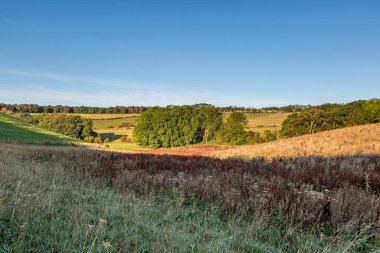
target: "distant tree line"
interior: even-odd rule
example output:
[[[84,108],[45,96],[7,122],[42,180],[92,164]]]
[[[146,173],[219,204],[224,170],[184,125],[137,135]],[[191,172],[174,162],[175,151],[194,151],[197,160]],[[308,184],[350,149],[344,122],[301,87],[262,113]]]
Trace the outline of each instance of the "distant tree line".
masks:
[[[126,106],[104,107],[78,106],[70,106],[54,105],[56,106],[48,105],[42,106],[35,104],[8,104],[0,103],[0,111],[11,111],[17,113],[63,113],[67,114],[71,113],[86,114],[129,114],[127,113],[139,114],[145,111],[148,107],[140,106]]]
[[[15,116],[23,120],[33,124],[44,128],[56,133],[59,133],[68,136],[88,141],[93,142],[96,136],[93,130],[93,124],[91,120],[76,115],[56,114],[48,114],[44,113],[36,115],[32,115],[24,113],[20,114],[15,114]]]
[[[309,105],[306,106],[302,105],[286,105],[288,106],[278,107],[264,107],[260,108],[248,107],[228,106],[222,107],[218,107],[219,111],[222,112],[243,112],[247,113],[252,112],[296,112],[301,111],[311,106]]]
[[[350,126],[357,125],[380,122],[380,99],[371,99],[369,100],[360,100],[345,104],[325,104],[317,106],[311,106],[306,109],[288,116],[286,120],[283,122],[280,134],[285,137],[299,136],[300,135],[308,134]]]
[[[139,114],[152,107],[144,106],[125,106],[103,107],[81,106],[45,105],[41,106],[36,104],[8,104],[0,103],[0,111],[11,111],[15,113],[63,113],[67,114],[71,113],[84,114]],[[294,105],[289,105],[282,107],[265,107],[261,108],[247,107],[230,106],[220,107],[216,107],[219,112],[286,112],[297,112],[309,107],[310,106]],[[212,106],[208,104],[201,104],[204,105]]]

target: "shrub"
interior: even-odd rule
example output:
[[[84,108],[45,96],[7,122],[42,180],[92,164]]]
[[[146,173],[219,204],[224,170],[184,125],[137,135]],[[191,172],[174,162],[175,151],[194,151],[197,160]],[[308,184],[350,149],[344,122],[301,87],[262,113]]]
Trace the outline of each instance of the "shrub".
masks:
[[[247,134],[247,144],[253,144],[260,143],[264,142],[264,140],[261,136],[260,133],[255,132],[251,131],[248,131]]]
[[[102,144],[102,140],[101,137],[98,136],[94,137],[93,142],[93,143]]]
[[[269,130],[265,130],[264,133],[264,141],[267,142],[274,141],[278,139],[279,133],[277,131],[273,131],[273,132]]]
[[[126,136],[122,136],[120,139],[121,142],[126,143],[131,143],[132,141],[132,139],[130,138],[128,138],[127,134]]]

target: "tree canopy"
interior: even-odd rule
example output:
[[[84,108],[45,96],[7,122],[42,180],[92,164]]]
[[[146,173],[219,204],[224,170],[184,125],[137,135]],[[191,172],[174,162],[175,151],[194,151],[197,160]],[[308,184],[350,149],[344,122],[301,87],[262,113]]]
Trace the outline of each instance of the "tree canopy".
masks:
[[[164,108],[158,107],[150,108],[139,117],[137,124],[134,129],[133,137],[136,142],[142,145],[148,145],[156,148],[161,147],[173,147],[199,143],[203,141],[207,142],[214,137],[221,126],[222,122],[222,116],[218,109],[209,105],[199,104],[201,105],[187,106],[169,106]]]
[[[311,107],[300,112],[294,113],[288,116],[288,118],[282,123],[281,135],[285,137],[289,137],[312,133],[356,125],[380,122],[380,99],[372,99],[370,100],[365,100],[357,101],[346,104],[325,104],[318,106]]]

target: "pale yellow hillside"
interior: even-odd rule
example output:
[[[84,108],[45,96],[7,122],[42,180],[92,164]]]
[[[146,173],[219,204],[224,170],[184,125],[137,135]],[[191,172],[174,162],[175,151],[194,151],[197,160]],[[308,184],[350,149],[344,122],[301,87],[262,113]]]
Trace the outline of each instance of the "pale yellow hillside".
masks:
[[[272,142],[254,145],[248,145],[226,150],[219,150],[212,152],[212,156],[224,158],[231,157],[237,157],[250,158],[260,156],[267,157],[284,156],[288,157],[297,156],[335,156],[344,155],[367,154],[371,154],[380,155],[380,123],[358,126],[322,132],[314,134],[280,140]]]

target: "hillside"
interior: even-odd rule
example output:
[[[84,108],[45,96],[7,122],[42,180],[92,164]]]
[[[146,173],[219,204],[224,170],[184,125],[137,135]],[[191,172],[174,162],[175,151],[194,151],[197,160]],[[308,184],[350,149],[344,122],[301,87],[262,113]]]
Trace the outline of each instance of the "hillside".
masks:
[[[369,154],[380,154],[380,123],[358,126],[322,132],[314,134],[280,140],[272,142],[255,145],[250,145],[224,150],[218,150],[211,153],[212,156],[224,158],[229,157],[238,157],[251,158],[259,156],[267,157],[284,156],[288,157],[301,156],[333,156],[346,155]]]
[[[28,143],[39,143],[62,144],[68,142],[79,142],[80,140],[69,137],[59,134],[51,132],[45,129],[31,124],[3,113],[0,113],[0,142],[5,142]]]

